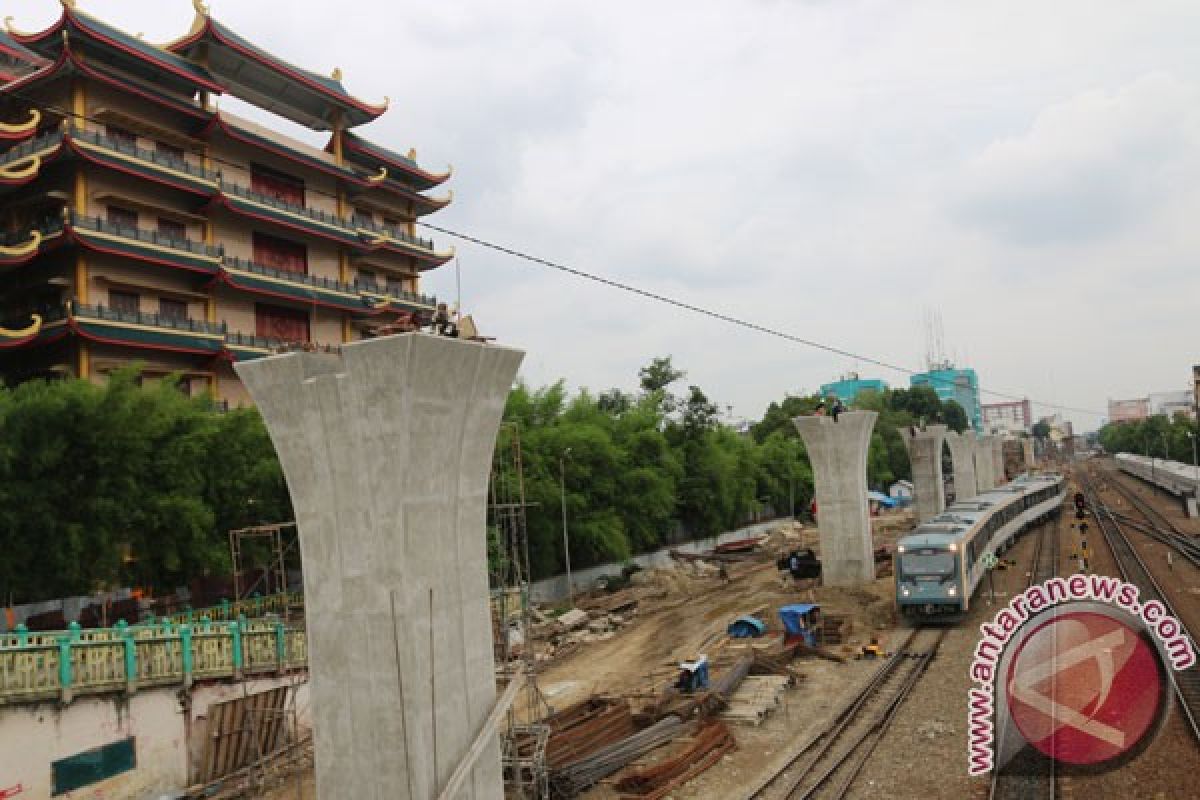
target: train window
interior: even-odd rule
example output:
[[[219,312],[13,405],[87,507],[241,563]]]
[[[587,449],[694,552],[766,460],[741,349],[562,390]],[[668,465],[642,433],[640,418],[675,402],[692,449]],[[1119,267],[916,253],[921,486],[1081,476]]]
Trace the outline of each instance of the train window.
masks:
[[[924,550],[924,551],[904,553],[901,560],[901,571],[907,575],[929,575],[942,576],[952,574],[955,566],[953,554],[944,551]]]

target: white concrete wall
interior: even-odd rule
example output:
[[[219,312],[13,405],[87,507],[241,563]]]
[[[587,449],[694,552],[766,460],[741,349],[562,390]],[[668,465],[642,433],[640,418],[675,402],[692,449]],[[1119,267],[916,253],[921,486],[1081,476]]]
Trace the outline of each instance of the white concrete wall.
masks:
[[[438,795],[483,724],[495,699],[485,533],[486,493],[496,433],[522,352],[417,333],[351,343],[337,355],[295,352],[236,365],[237,370],[262,413],[281,460],[293,501],[303,555],[310,666],[312,672],[317,792],[325,800],[424,800]],[[469,800],[500,800],[503,796],[498,739],[493,732],[458,798]]]
[[[0,708],[0,791],[20,784],[24,791],[15,797],[19,800],[41,800],[52,796],[52,762],[135,736],[136,769],[57,797],[74,799],[87,798],[140,798],[151,792],[185,788],[190,784],[204,750],[208,708],[213,704],[289,684],[295,678],[285,677],[197,686],[192,689],[190,712],[185,715],[177,687],[146,689],[129,696],[118,694],[82,697],[62,708],[56,702]],[[299,724],[305,728],[312,726],[307,684],[298,685],[296,706]]]

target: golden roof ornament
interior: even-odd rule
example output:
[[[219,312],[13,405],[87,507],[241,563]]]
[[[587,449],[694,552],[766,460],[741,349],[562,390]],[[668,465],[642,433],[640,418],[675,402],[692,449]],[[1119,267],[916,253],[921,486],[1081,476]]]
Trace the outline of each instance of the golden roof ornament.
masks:
[[[335,67],[332,72],[331,75],[332,80],[340,82],[343,78],[343,73],[340,67]]]
[[[200,0],[192,0],[193,8],[198,15],[206,17],[210,15],[209,7]]]
[[[41,329],[43,320],[41,316],[36,314],[30,314],[32,324],[24,329],[14,330],[4,328],[0,328],[0,338],[11,339],[23,338],[37,334]]]

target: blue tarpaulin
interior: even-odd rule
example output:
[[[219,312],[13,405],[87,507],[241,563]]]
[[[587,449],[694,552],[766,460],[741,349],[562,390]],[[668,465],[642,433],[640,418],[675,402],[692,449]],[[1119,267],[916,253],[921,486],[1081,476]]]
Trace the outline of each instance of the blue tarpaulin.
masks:
[[[734,638],[755,638],[763,636],[766,631],[766,627],[765,623],[753,616],[744,615],[739,617],[727,627],[727,633]]]
[[[801,637],[810,646],[815,646],[815,631],[810,628],[809,624],[814,611],[820,610],[818,604],[792,604],[780,607],[779,615],[788,637]]]
[[[881,505],[890,508],[896,506],[896,499],[882,493],[875,491],[868,491],[868,497],[869,499],[879,503]]]

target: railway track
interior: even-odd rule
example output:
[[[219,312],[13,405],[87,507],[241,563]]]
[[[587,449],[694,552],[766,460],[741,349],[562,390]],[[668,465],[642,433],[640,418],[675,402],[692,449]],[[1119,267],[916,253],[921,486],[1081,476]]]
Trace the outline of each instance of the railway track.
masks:
[[[1118,469],[1112,471],[1108,484],[1130,503],[1135,510],[1142,515],[1145,522],[1141,522],[1126,515],[1109,509],[1110,513],[1129,526],[1172,548],[1196,567],[1200,569],[1200,545],[1194,538],[1183,532],[1169,519],[1127,486],[1125,475]]]
[[[1032,756],[1017,759],[993,771],[988,796],[989,800],[1033,800],[1043,798],[1050,800],[1057,797],[1058,776],[1055,761]],[[1043,524],[1036,541],[1026,588],[1041,583],[1057,575],[1059,559],[1059,538],[1056,524],[1053,520]]]
[[[755,800],[798,800],[844,798],[904,702],[934,657],[947,633],[945,629],[914,629],[897,652],[886,660],[870,681],[832,726],[811,742],[780,770],[749,796]]]
[[[1090,506],[1094,512],[1099,526],[1116,560],[1123,579],[1138,587],[1142,604],[1150,600],[1158,600],[1178,622],[1195,647],[1197,640],[1170,602],[1167,596],[1135,549],[1122,528],[1119,518],[1107,505],[1101,502],[1097,493],[1087,478],[1081,475],[1081,480]],[[1200,743],[1200,665],[1196,665],[1182,672],[1168,671],[1185,720],[1195,739]]]

